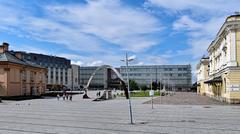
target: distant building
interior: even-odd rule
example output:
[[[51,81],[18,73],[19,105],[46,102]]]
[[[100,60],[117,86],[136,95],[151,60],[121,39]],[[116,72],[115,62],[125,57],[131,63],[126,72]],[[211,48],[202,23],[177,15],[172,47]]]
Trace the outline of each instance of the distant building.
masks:
[[[202,94],[200,95],[210,94],[210,91],[208,89],[208,85],[204,83],[205,81],[209,79],[209,57],[203,57],[197,65],[197,93]]]
[[[24,60],[21,56],[21,55],[10,53],[8,50],[9,44],[7,43],[3,43],[0,47],[0,96],[13,96],[34,95],[40,95],[44,93],[46,88],[46,77],[47,69],[28,61]]]
[[[192,80],[191,67],[190,65],[144,65],[142,66],[129,66],[129,79],[132,79],[136,81],[140,86],[143,85],[149,86],[153,82],[159,82],[166,86],[170,87],[170,86],[179,91],[189,91],[192,84]],[[125,81],[127,81],[126,67],[121,65],[120,72]]]
[[[103,88],[107,86],[107,69],[105,68],[100,68],[102,69],[98,70],[93,78],[89,87],[92,88]],[[89,79],[93,73],[99,66],[81,66],[80,69],[80,85],[84,86],[88,84],[87,83]]]
[[[68,75],[69,73],[68,77],[70,78],[68,78],[70,82],[68,83],[68,87],[73,90],[77,90],[80,89],[80,66],[76,65],[71,65],[71,69],[69,69]]]
[[[36,64],[46,68],[48,69],[47,76],[47,80],[48,88],[50,88],[58,86],[63,87],[65,86],[69,88],[72,88],[72,83],[70,79],[71,77],[71,61],[65,58],[54,56],[40,54],[32,53],[28,53],[20,51],[11,51],[11,53],[19,55],[25,60]]]
[[[206,95],[217,99],[221,101],[225,101],[229,103],[240,103],[240,14],[235,14],[237,15],[232,15],[228,17],[220,29],[215,39],[210,45],[208,48],[209,60],[209,79],[204,82],[208,87],[208,88],[205,93]]]

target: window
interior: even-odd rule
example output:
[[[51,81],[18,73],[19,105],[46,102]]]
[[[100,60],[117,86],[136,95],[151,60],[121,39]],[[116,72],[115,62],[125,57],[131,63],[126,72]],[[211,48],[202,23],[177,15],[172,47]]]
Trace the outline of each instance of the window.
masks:
[[[178,74],[179,77],[182,77],[182,74]]]
[[[225,90],[224,88],[226,94],[226,85],[227,87],[226,82],[226,78],[224,78]]]
[[[182,71],[182,68],[178,68],[178,71]]]

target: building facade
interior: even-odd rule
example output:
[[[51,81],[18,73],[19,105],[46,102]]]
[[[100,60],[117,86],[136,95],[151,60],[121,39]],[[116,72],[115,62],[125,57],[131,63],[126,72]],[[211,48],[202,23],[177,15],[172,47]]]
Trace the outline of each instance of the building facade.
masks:
[[[105,89],[110,88],[121,89],[122,87],[121,81],[118,77],[116,73],[110,68],[104,65],[102,66],[90,66],[80,67],[80,85],[83,87],[85,87],[87,84],[92,74],[95,72],[95,74],[89,86],[90,89]],[[119,73],[120,69],[121,68],[115,68]],[[95,70],[100,69],[97,71]]]
[[[174,90],[181,91],[186,91],[190,90],[192,84],[192,80],[191,67],[190,65],[146,65],[142,66],[129,66],[128,73],[129,71],[129,79],[132,79],[136,81],[140,86],[143,85],[149,85],[153,82],[159,82],[163,84],[163,85],[170,86],[174,88]],[[126,67],[121,65],[120,72],[125,81],[127,81]]]
[[[32,53],[28,53],[20,51],[11,51],[11,53],[19,55],[25,60],[36,64],[46,68],[48,69],[46,83],[48,84],[48,88],[57,87],[55,86],[61,87],[65,86],[69,88],[72,88],[72,83],[70,78],[72,77],[71,74],[71,61],[65,58],[47,55]]]
[[[107,70],[106,68],[102,68],[98,70],[94,76],[92,80],[90,85],[88,86],[91,88],[102,88],[107,87]],[[99,66],[81,66],[80,69],[80,85],[83,86],[87,85],[89,79],[93,73],[98,67],[99,69]]]
[[[14,55],[8,51],[8,47],[9,47],[8,43],[2,43],[4,44],[0,46],[0,96],[13,96],[36,95],[40,95],[44,93],[46,88],[46,77],[47,69],[25,60],[19,55]]]
[[[209,79],[209,57],[203,57],[197,65],[197,76],[196,74],[197,78],[197,93],[201,94],[202,95],[206,95],[206,93],[211,93],[208,90],[208,84],[205,84],[204,82]]]
[[[73,65],[72,63],[71,67],[72,68],[67,70],[69,70],[68,75],[69,73],[68,77],[70,78],[68,78],[70,82],[68,83],[68,87],[73,90],[79,90],[80,88],[80,66],[76,65]]]
[[[206,95],[217,99],[221,101],[225,101],[231,103],[240,103],[240,47],[240,14],[235,14],[237,15],[232,15],[228,17],[227,18],[217,34],[216,38],[212,42],[208,48],[209,60],[209,79],[204,83],[208,85],[208,91],[207,89]]]

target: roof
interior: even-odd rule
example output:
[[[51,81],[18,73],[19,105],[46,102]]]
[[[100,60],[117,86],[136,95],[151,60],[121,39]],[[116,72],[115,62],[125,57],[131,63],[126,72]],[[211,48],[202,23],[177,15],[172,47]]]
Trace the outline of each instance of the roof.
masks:
[[[22,60],[20,59],[8,52],[3,52],[5,53],[0,53],[0,62],[5,62],[3,61],[7,62],[11,62],[12,63],[24,65],[38,68],[45,68],[29,61]]]
[[[209,84],[214,83],[221,83],[222,81],[222,80],[221,76],[217,77],[216,77],[210,80],[203,82],[208,84],[209,82]]]

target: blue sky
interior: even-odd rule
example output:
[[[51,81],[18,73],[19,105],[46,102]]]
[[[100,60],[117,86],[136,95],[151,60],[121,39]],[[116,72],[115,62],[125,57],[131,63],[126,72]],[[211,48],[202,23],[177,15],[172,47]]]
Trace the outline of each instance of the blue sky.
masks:
[[[208,46],[215,36],[221,25],[224,23],[226,16],[230,15],[239,10],[240,0],[190,0],[95,0],[16,0],[0,0],[0,41],[10,42],[10,49],[31,52],[61,56],[71,59],[72,63],[84,66],[89,66],[107,64],[115,66],[120,66],[124,64],[119,61],[124,57],[126,51],[137,59],[130,65],[173,64],[191,64],[194,68],[199,59],[205,54]]]

